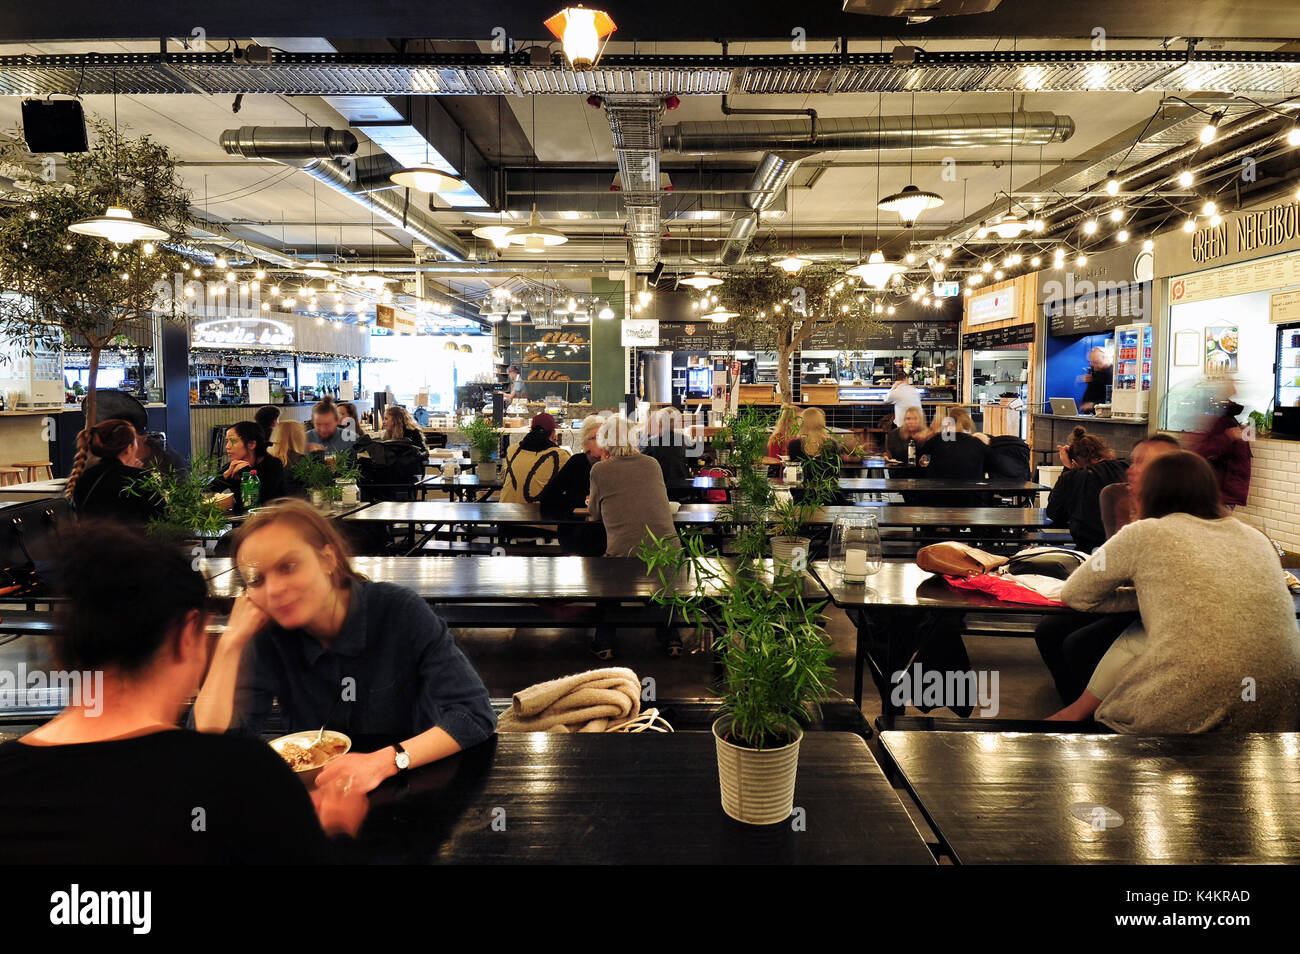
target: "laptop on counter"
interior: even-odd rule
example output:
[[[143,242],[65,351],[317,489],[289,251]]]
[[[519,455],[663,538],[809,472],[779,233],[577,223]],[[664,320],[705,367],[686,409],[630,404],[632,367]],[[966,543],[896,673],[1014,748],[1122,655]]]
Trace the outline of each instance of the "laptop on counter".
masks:
[[[1052,414],[1055,416],[1081,416],[1074,398],[1049,398]]]

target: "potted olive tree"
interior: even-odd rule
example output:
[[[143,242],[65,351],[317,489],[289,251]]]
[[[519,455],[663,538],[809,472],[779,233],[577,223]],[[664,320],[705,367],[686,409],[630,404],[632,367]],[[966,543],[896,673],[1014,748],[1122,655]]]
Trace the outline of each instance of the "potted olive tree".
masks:
[[[463,428],[472,448],[472,458],[476,465],[476,473],[480,481],[487,482],[495,481],[497,474],[497,463],[495,457],[499,448],[502,431],[484,418],[477,417]]]
[[[678,541],[650,536],[638,554],[660,583],[654,598],[701,631],[714,634],[713,649],[722,666],[720,717],[713,723],[723,809],[731,817],[750,824],[771,824],[785,820],[791,812],[802,725],[815,715],[833,686],[832,649],[819,615],[826,602],[807,602],[802,572],[769,571],[762,562],[766,531],[765,502],[772,490],[764,474],[760,483],[746,478],[747,467],[739,467],[739,484],[749,492],[732,507],[732,518],[739,523],[734,560],[706,548],[700,531],[687,531]],[[759,457],[753,452],[757,413],[743,413],[730,424],[733,435],[733,463]]]

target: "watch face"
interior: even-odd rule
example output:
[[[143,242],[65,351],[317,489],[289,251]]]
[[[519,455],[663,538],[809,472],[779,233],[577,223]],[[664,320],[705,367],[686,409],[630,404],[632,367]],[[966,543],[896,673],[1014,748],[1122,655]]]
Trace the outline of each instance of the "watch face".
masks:
[[[402,770],[404,770],[408,768],[410,764],[410,757],[408,753],[404,751],[399,751],[396,756],[395,762],[397,767]]]

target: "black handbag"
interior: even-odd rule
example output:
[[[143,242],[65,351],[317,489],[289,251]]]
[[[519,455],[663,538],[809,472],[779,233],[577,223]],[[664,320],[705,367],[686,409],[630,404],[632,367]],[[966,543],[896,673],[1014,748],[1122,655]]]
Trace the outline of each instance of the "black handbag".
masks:
[[[1004,566],[1007,574],[1029,574],[1046,576],[1065,580],[1088,559],[1088,555],[1076,550],[1058,547],[1031,547],[1019,551],[1011,556]]]

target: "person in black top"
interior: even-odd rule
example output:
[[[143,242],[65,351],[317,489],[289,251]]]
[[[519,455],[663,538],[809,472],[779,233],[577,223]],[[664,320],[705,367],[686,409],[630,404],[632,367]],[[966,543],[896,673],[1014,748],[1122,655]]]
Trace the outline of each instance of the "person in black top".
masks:
[[[543,516],[570,517],[577,509],[586,507],[590,486],[591,465],[607,457],[605,451],[599,444],[598,438],[604,419],[593,414],[583,420],[580,435],[583,453],[573,454],[543,489],[539,498],[539,503]],[[557,528],[557,539],[564,552],[576,555],[600,556],[604,554],[607,544],[603,523],[589,522],[581,525],[560,524]]]
[[[143,442],[135,428],[125,420],[113,419],[99,423],[90,429],[89,449],[100,460],[72,481],[72,498],[78,512],[83,516],[109,518],[132,524],[143,524],[163,515],[164,503],[155,493],[130,489],[132,485],[146,475],[140,455]]]
[[[1113,383],[1113,366],[1110,354],[1105,348],[1095,347],[1089,352],[1090,373],[1083,376],[1086,386],[1079,403],[1079,410],[1084,413],[1093,413],[1096,404],[1107,403],[1107,390]]]
[[[1069,444],[1057,447],[1064,469],[1049,494],[1046,516],[1056,524],[1068,524],[1074,544],[1082,551],[1089,552],[1105,543],[1106,537],[1100,503],[1101,491],[1108,485],[1125,481],[1128,464],[1115,459],[1115,455],[1100,438],[1087,433],[1083,427],[1074,427]]]
[[[262,428],[266,437],[268,447],[273,443],[273,435],[281,414],[280,408],[273,405],[267,405],[259,408],[254,417],[254,421]]]
[[[986,479],[988,464],[988,448],[984,442],[960,429],[953,418],[945,417],[936,432],[919,448],[917,477],[932,479],[963,480],[979,481]],[[991,506],[991,494],[972,489],[969,493],[943,493],[919,492],[918,505],[963,507]]]
[[[55,718],[18,740],[0,745],[0,864],[313,864],[336,860],[326,832],[356,834],[368,804],[359,787],[339,786],[318,790],[319,809],[284,761],[262,741],[203,735],[176,727],[183,708],[199,687],[209,656],[207,584],[180,549],[153,542],[121,524],[89,522],[69,539],[60,558],[63,597],[52,645],[57,668],[81,677],[68,683],[68,704]]]
[[[253,422],[242,420],[227,430],[226,447],[229,463],[222,475],[213,481],[212,489],[234,493],[233,511],[237,513],[244,513],[245,507],[242,495],[242,480],[246,470],[255,471],[260,481],[260,503],[286,496],[284,466],[280,460],[267,452],[267,440],[260,426]]]
[[[639,448],[643,455],[655,459],[661,468],[670,501],[686,502],[694,498],[695,492],[691,486],[692,476],[686,457],[684,434],[680,426],[681,412],[670,406],[655,412],[650,421],[650,432]]]
[[[426,443],[422,431],[406,408],[399,405],[390,405],[384,412],[383,440],[405,440],[415,445],[423,451],[427,451]]]

